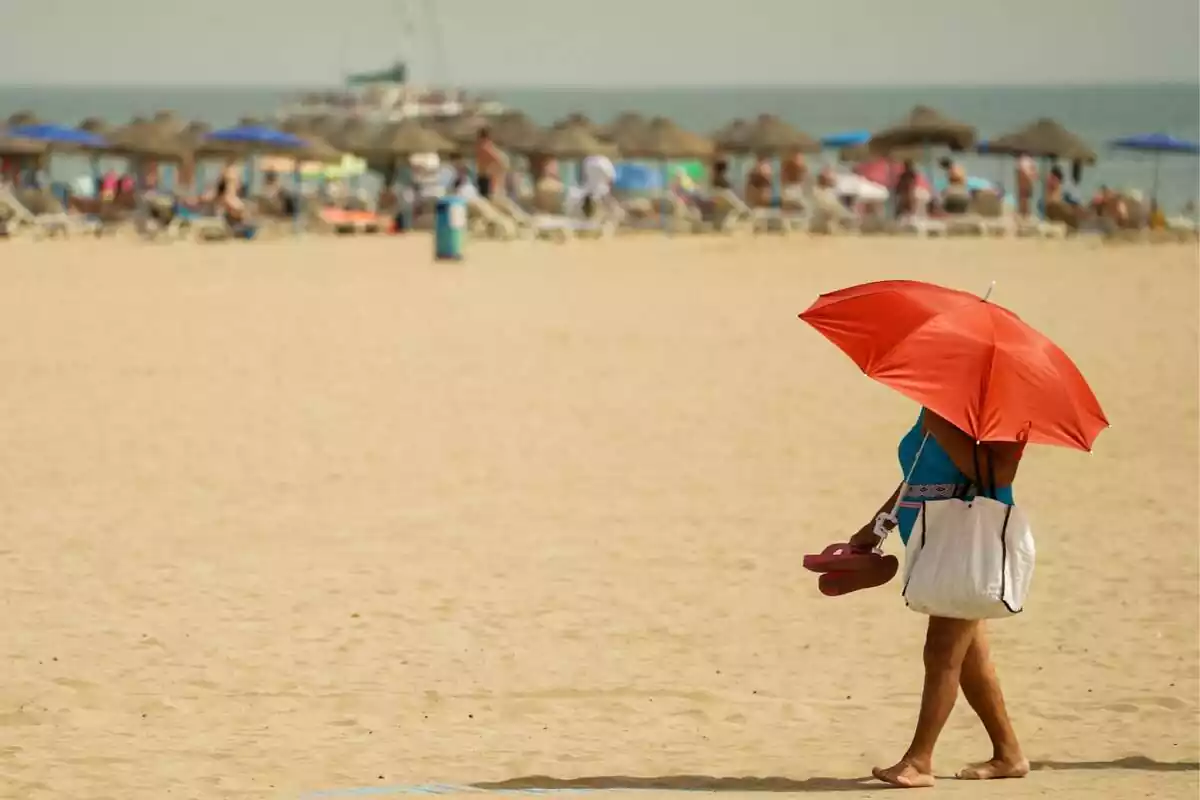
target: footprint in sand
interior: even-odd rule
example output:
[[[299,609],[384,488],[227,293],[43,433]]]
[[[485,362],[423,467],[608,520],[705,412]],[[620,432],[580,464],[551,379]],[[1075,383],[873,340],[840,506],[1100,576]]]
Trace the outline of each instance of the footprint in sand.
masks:
[[[1119,703],[1114,703],[1101,706],[1102,710],[1120,713],[1137,713],[1140,709],[1136,704],[1121,702]]]

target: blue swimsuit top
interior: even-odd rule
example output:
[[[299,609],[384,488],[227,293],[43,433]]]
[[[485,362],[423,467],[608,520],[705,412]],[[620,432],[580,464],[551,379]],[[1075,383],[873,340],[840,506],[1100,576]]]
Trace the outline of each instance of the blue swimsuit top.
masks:
[[[914,425],[899,443],[898,453],[903,478],[912,470],[908,490],[900,501],[897,513],[899,530],[902,541],[907,543],[922,502],[926,500],[948,499],[958,496],[963,496],[964,488],[971,484],[971,480],[957,467],[934,437],[930,434],[920,452],[920,458],[913,470],[913,464],[925,435],[922,411]],[[995,500],[1010,505],[1014,504],[1012,486],[997,487]],[[971,497],[975,493],[973,489],[966,491],[966,497]]]

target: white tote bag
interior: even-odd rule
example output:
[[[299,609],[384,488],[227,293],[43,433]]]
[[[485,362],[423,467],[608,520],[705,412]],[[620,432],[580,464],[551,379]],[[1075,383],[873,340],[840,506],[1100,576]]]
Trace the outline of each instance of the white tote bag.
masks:
[[[1019,508],[980,495],[970,500],[958,499],[927,501],[922,504],[907,544],[903,594],[910,609],[926,615],[970,620],[1000,618],[1015,615],[1023,609],[1030,586],[1035,564],[1035,543],[1027,518]]]

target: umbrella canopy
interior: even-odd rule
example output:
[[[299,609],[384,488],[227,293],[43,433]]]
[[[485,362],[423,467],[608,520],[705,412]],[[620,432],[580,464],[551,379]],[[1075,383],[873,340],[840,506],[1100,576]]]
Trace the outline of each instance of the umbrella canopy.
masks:
[[[194,145],[197,157],[238,157],[262,154],[277,154],[308,158],[318,158],[329,154],[309,153],[310,143],[300,136],[264,126],[239,126],[207,133]]]
[[[681,128],[669,119],[658,117],[643,127],[639,133],[633,125],[627,126],[627,134],[615,142],[625,157],[663,159],[706,158],[712,155],[714,149],[713,144],[709,139]]]
[[[42,120],[37,117],[32,111],[23,110],[14,113],[9,116],[6,122],[7,127],[13,127],[42,124]]]
[[[27,139],[15,138],[7,136],[2,128],[0,130],[0,157],[7,156],[22,157],[42,155],[48,150],[44,143]]]
[[[105,152],[122,157],[147,158],[155,160],[180,161],[187,157],[192,149],[190,145],[147,120],[140,118],[136,118],[127,125],[110,133],[106,138],[107,144]]]
[[[98,149],[105,146],[105,139],[98,135],[77,129],[48,123],[31,125],[13,126],[9,128],[8,135],[12,137],[32,140],[45,143],[50,149],[59,146],[86,149]]]
[[[352,119],[340,124],[335,121],[331,120],[321,126],[330,128],[323,133],[323,138],[335,146],[346,152],[358,153],[369,149],[378,133],[361,120]],[[317,133],[321,133],[320,127]]]
[[[269,149],[297,149],[303,147],[306,143],[299,136],[263,126],[246,126],[241,125],[211,132],[205,137],[209,141],[234,143]]]
[[[845,131],[824,136],[820,140],[821,144],[824,148],[837,149],[845,148],[867,144],[871,137],[871,132],[864,129]]]
[[[609,123],[599,129],[596,133],[601,139],[619,144],[621,138],[630,141],[644,134],[649,127],[651,120],[638,112],[628,111],[620,114]]]
[[[873,135],[868,143],[872,151],[885,154],[899,148],[938,146],[946,146],[956,150],[966,150],[976,142],[976,132],[974,127],[947,117],[927,106],[916,106],[902,121]]]
[[[209,124],[199,121],[194,121],[186,124],[179,132],[177,138],[187,147],[193,148],[202,142],[204,139],[212,130]]]
[[[523,113],[518,111],[513,111],[497,117],[490,126],[492,138],[503,147],[519,148],[538,139],[543,133],[542,129]]]
[[[1096,161],[1096,153],[1081,139],[1051,118],[1042,118],[1020,129],[988,141],[986,147],[987,153],[1007,155],[1027,155],[1035,157],[1060,158],[1065,160],[1080,161],[1091,164]]]
[[[434,127],[437,132],[443,137],[461,148],[474,143],[477,139],[480,130],[488,126],[488,120],[482,117],[468,116],[450,117]]]
[[[737,140],[725,143],[722,149],[736,153],[754,153],[760,155],[783,155],[799,152],[815,153],[821,150],[820,142],[807,134],[796,129],[775,115],[762,114],[752,123]]]
[[[185,124],[173,110],[159,110],[154,113],[150,120],[152,123],[167,131],[178,131],[182,129]]]
[[[86,118],[79,123],[78,129],[90,133],[103,137],[113,132],[112,128],[107,122],[100,118],[95,116]]]
[[[603,139],[601,128],[593,122],[585,115],[579,112],[573,112],[553,123],[552,129],[579,128],[583,128],[594,137]]]
[[[389,126],[364,154],[369,159],[405,159],[413,155],[428,153],[446,154],[454,152],[457,148],[455,144],[438,133],[423,126],[414,119],[406,119],[395,125]]]
[[[1088,450],[1108,422],[1091,389],[1073,362],[1061,349],[1010,311],[972,294],[918,281],[892,280],[859,285],[822,295],[800,316],[853,359],[864,373],[924,406],[979,441],[1035,442]]]
[[[583,158],[593,155],[610,155],[615,153],[615,146],[601,141],[583,126],[569,126],[551,129],[524,150],[528,153],[568,159]]]
[[[712,136],[717,149],[727,152],[739,152],[743,150],[745,140],[753,126],[749,121],[738,117],[716,131]]]
[[[1115,148],[1141,152],[1160,153],[1200,154],[1200,143],[1177,138],[1165,133],[1147,133],[1133,135],[1117,139],[1111,142],[1111,146]]]

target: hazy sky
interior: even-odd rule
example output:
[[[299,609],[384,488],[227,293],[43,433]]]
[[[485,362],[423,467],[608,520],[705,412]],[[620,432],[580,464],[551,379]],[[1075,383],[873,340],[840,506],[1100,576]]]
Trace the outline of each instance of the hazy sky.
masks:
[[[323,84],[337,82],[343,71],[377,67],[407,53],[417,77],[479,85],[578,85],[755,84],[1008,83],[1197,80],[1200,58],[1200,4],[1195,0],[695,0],[0,0],[0,82],[10,84]],[[444,57],[438,60],[433,15],[440,21]]]

